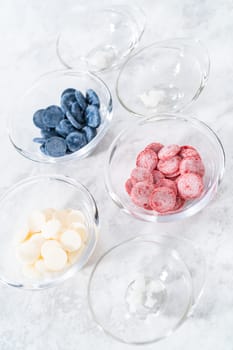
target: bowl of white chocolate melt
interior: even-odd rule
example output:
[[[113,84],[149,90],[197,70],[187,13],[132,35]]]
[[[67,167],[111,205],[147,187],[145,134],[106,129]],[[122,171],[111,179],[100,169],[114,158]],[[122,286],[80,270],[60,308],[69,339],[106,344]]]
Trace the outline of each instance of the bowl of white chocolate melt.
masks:
[[[28,178],[11,187],[0,199],[1,246],[0,263],[0,281],[15,287],[27,289],[41,289],[53,286],[72,276],[86,264],[95,248],[97,239],[98,213],[95,201],[89,191],[80,183],[68,177],[59,175],[42,175]]]

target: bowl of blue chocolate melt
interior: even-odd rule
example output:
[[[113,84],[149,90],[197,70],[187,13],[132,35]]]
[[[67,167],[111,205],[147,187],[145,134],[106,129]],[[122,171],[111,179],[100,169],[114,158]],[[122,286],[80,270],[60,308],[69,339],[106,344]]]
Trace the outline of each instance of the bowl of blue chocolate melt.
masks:
[[[21,98],[16,106],[12,110],[9,121],[8,131],[11,142],[18,152],[29,159],[39,162],[48,163],[53,163],[62,162],[68,160],[85,158],[92,152],[102,139],[109,128],[112,117],[112,99],[111,94],[107,86],[100,78],[93,74],[88,72],[78,72],[71,70],[60,70],[47,73],[40,77],[26,93]]]

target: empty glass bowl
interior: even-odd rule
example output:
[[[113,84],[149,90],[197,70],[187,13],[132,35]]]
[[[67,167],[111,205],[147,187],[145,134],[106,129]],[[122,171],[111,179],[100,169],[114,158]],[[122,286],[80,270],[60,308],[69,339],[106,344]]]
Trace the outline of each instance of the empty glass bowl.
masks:
[[[89,283],[88,292],[89,306],[94,319],[103,329],[109,335],[121,342],[137,345],[144,345],[158,341],[169,335],[183,323],[196,303],[203,288],[205,269],[205,263],[201,251],[189,241],[169,237],[155,234],[157,235],[147,235],[128,240],[112,248],[99,259],[92,273]]]
[[[112,117],[112,99],[111,94],[108,88],[102,80],[93,74],[89,73],[80,73],[70,70],[61,70],[47,73],[39,78],[29,90],[25,93],[16,106],[12,107],[8,130],[11,142],[18,152],[27,158],[38,162],[49,163],[59,163],[68,160],[74,160],[85,158],[92,152],[102,139],[108,130]],[[98,129],[96,137],[84,147],[73,153],[57,158],[51,157],[46,155],[41,152],[39,144],[33,142],[33,138],[40,137],[40,130],[33,123],[33,115],[38,109],[45,108],[51,105],[60,105],[60,98],[63,91],[68,88],[74,88],[81,91],[85,94],[87,89],[92,88],[98,94],[100,101],[101,124]]]
[[[178,220],[194,215],[205,207],[209,203],[216,193],[223,175],[225,166],[225,156],[222,144],[216,134],[204,123],[192,117],[179,115],[166,114],[162,114],[139,121],[126,130],[122,131],[113,142],[108,153],[107,160],[105,181],[107,189],[113,201],[124,211],[142,220],[154,222],[166,222]],[[196,148],[199,152],[201,156],[205,167],[204,184],[204,192],[200,198],[186,202],[185,206],[180,211],[173,213],[160,215],[153,211],[143,209],[134,204],[125,189],[125,182],[130,176],[131,172],[136,165],[136,160],[137,154],[145,148],[149,144],[154,142],[159,142],[165,145],[173,144],[184,145],[190,145]]]
[[[94,199],[87,189],[83,185],[68,177],[59,175],[42,175],[28,178],[18,183],[12,187],[4,194],[0,197],[0,224],[1,230],[0,281],[14,287],[25,289],[41,289],[54,286],[72,276],[84,266],[90,257],[95,247],[97,239],[96,233],[98,224],[98,210]],[[84,215],[88,233],[87,243],[82,251],[78,260],[72,265],[62,272],[52,276],[37,280],[26,278],[22,272],[22,266],[16,256],[15,240],[17,231],[25,225],[25,221],[34,210],[42,210],[47,208],[62,209],[73,209],[82,211]]]
[[[161,42],[154,43],[144,48],[128,59],[121,69],[117,80],[116,89],[117,95],[120,102],[127,110],[139,116],[151,116],[157,113],[171,113],[176,111],[180,111],[189,105],[192,101],[196,100],[206,84],[208,78],[210,62],[206,50],[198,40],[192,39],[172,39]]]
[[[100,8],[78,11],[74,9],[63,16],[62,30],[57,39],[57,54],[62,63],[68,68],[74,68],[80,71],[86,70],[95,72],[113,68],[119,65],[122,61],[137,45],[144,31],[145,23],[145,16],[142,10],[135,6],[120,5],[108,8]]]

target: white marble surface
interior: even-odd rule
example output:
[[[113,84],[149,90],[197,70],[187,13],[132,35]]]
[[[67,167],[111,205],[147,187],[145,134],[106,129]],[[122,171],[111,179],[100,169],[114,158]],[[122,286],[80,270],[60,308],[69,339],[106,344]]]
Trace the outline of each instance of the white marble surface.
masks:
[[[93,155],[87,159],[58,169],[48,166],[39,166],[21,157],[12,147],[8,139],[5,128],[8,112],[24,89],[29,86],[36,76],[46,71],[61,67],[55,53],[55,39],[58,28],[58,20],[63,12],[63,8],[77,2],[70,0],[31,1],[21,0],[0,0],[0,99],[1,111],[0,143],[2,152],[0,177],[2,190],[25,175],[59,171],[76,178],[88,186],[97,200],[101,219],[101,233],[96,252],[88,265],[82,272],[59,287],[41,292],[26,292],[0,285],[0,350],[72,350],[78,348],[84,350],[95,348],[124,350],[132,347],[120,344],[105,336],[93,322],[87,309],[86,294],[87,281],[94,263],[101,254],[113,245],[137,234],[164,232],[173,236],[177,235],[191,239],[203,248],[209,269],[204,294],[194,315],[176,332],[169,338],[157,344],[143,347],[143,349],[178,350],[188,349],[233,350],[233,220],[232,198],[233,192],[232,174],[233,170],[232,142],[233,124],[232,114],[233,110],[233,5],[231,0],[186,0],[140,1],[148,17],[148,25],[140,46],[154,41],[172,37],[192,36],[199,37],[206,45],[209,51],[211,60],[211,72],[208,84],[198,100],[189,110],[197,113],[200,119],[208,123],[220,136],[226,151],[227,165],[225,176],[217,197],[204,211],[194,217],[179,223],[167,224],[147,224],[137,221],[120,212],[110,200],[104,188],[102,164],[105,158],[105,153],[112,139],[123,126],[130,125],[131,120],[115,98],[114,87],[116,72],[102,76],[110,86],[114,100],[114,122],[109,132]],[[78,1],[79,6],[86,4],[91,9],[91,1]]]

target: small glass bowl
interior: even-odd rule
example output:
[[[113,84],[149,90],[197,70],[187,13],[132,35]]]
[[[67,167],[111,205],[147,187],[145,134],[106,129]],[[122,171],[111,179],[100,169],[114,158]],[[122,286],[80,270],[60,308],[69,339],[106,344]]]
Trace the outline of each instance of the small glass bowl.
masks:
[[[128,240],[110,249],[99,259],[93,270],[89,281],[88,292],[88,301],[93,318],[104,331],[118,341],[129,344],[138,345],[149,344],[161,340],[169,335],[181,325],[191,313],[199,298],[203,289],[206,269],[205,261],[201,251],[189,241],[156,234],[157,235],[145,235]]]
[[[27,92],[23,95],[18,104],[12,108],[8,128],[10,140],[18,152],[24,156],[34,161],[45,163],[59,163],[70,160],[78,160],[86,157],[92,152],[102,139],[109,128],[112,117],[112,99],[110,91],[104,82],[94,74],[77,72],[70,70],[60,70],[47,73],[40,77]],[[33,142],[33,138],[40,137],[40,130],[33,123],[33,114],[39,109],[48,107],[50,105],[60,105],[60,97],[63,91],[68,88],[75,88],[85,93],[87,89],[92,88],[98,95],[100,99],[101,124],[95,138],[85,146],[79,150],[71,154],[56,158],[44,155],[40,149],[40,145]]]
[[[94,72],[102,71],[113,68],[120,65],[122,61],[137,45],[144,31],[145,25],[145,16],[142,10],[135,6],[120,5],[111,7],[91,9],[80,11],[74,9],[63,16],[64,20],[61,26],[63,28],[57,39],[57,54],[62,64],[68,68],[73,68],[80,71],[88,70]]]
[[[156,113],[170,113],[180,111],[196,100],[205,86],[209,75],[210,63],[208,54],[206,50],[199,40],[195,39],[173,39],[154,43],[142,49],[128,59],[121,69],[116,84],[116,92],[120,102],[124,108],[138,116],[152,116]]]
[[[144,221],[157,222],[167,222],[179,220],[194,215],[208,205],[216,193],[223,175],[225,167],[225,155],[223,147],[217,135],[204,123],[199,120],[189,116],[166,114],[162,114],[139,121],[126,130],[122,131],[114,140],[108,152],[105,176],[107,190],[110,196],[120,209],[129,214]],[[136,155],[152,142],[159,142],[165,145],[173,144],[184,145],[190,145],[196,148],[199,152],[205,166],[204,187],[204,191],[201,197],[192,201],[188,201],[180,211],[173,213],[160,215],[153,211],[146,210],[135,205],[128,194],[125,189],[125,182],[130,176],[132,170],[136,165]]]
[[[95,248],[97,240],[98,212],[96,204],[94,199],[90,193],[83,185],[68,177],[57,175],[42,175],[28,178],[16,184],[1,196],[0,201],[1,249],[0,260],[0,281],[10,286],[24,289],[37,290],[52,287],[62,282],[71,277],[83,267],[87,262]],[[73,209],[82,211],[84,215],[88,232],[88,240],[77,262],[72,265],[64,271],[49,278],[35,280],[25,277],[22,272],[22,266],[16,257],[15,244],[15,235],[20,228],[24,227],[25,221],[33,210],[47,209],[45,208],[66,209]]]

